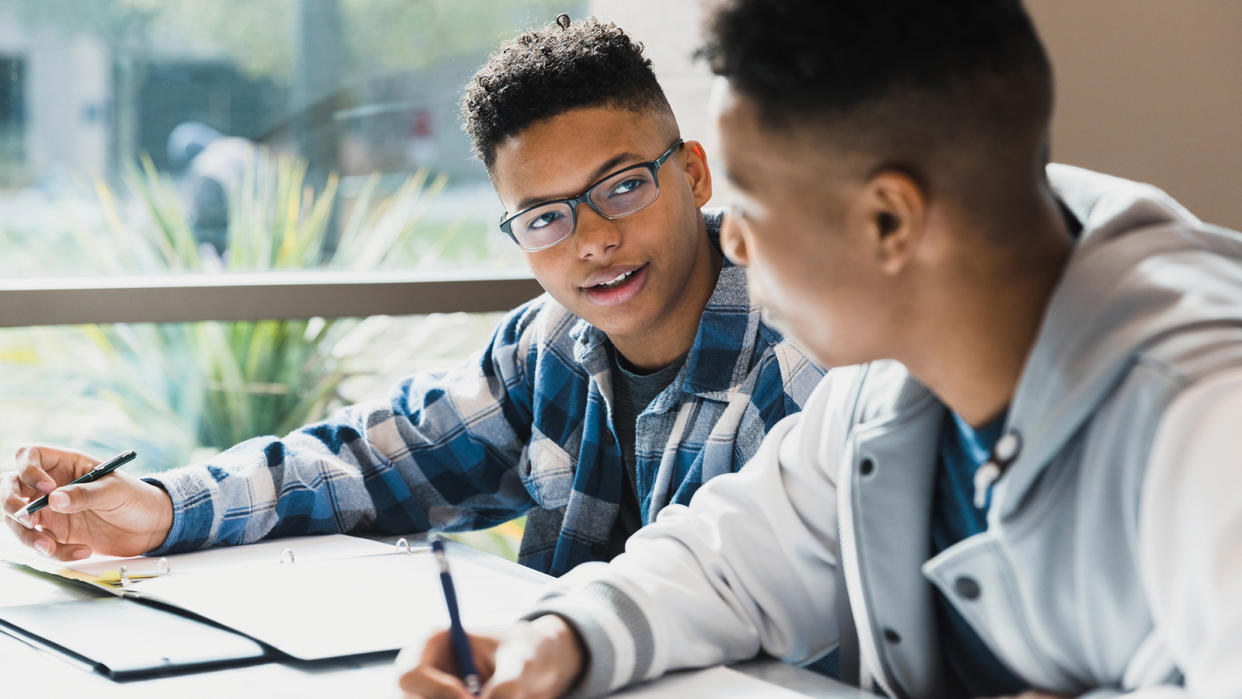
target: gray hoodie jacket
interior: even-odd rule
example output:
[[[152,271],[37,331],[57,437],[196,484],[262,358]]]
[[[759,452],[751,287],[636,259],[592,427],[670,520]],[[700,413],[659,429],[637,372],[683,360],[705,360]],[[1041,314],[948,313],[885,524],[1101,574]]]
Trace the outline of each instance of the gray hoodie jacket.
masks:
[[[670,507],[611,564],[583,565],[558,582],[533,613],[556,612],[571,620],[588,646],[591,664],[579,690],[592,695],[674,669],[743,659],[762,650],[791,662],[806,662],[842,646],[844,674],[890,696],[931,697],[944,693],[931,585],[943,591],[1001,662],[1040,690],[1066,695],[1242,696],[1242,394],[1242,235],[1202,223],[1155,188],[1066,166],[1048,168],[1054,190],[1083,225],[1083,233],[1051,299],[992,459],[1001,470],[993,488],[988,529],[930,559],[931,496],[944,406],[895,361],[831,370],[803,410],[777,425],[747,468],[704,486],[689,507]]]

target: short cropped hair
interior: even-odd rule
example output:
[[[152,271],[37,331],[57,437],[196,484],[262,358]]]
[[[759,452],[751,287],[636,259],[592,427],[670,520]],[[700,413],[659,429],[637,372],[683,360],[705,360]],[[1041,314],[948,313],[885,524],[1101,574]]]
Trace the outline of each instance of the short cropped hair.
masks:
[[[638,112],[653,108],[672,114],[668,101],[653,72],[650,60],[644,57],[642,44],[634,41],[616,25],[589,18],[571,22],[564,28],[558,24],[525,33],[503,44],[472,77],[461,104],[464,128],[472,141],[474,153],[491,172],[498,143],[539,121],[553,117],[575,108],[601,106],[626,109]]]
[[[904,169],[926,184],[936,175],[938,186],[956,188],[960,194],[979,188],[1003,191],[1008,182],[1042,176],[1053,97],[1051,64],[1020,0],[957,0],[948,3],[925,0],[726,0],[709,20],[704,43],[698,52],[715,73],[727,79],[732,90],[752,102],[760,126],[777,132],[791,124],[822,129],[835,151],[862,153]],[[991,190],[979,198],[990,206],[1006,203]],[[988,164],[993,172],[980,176]]]

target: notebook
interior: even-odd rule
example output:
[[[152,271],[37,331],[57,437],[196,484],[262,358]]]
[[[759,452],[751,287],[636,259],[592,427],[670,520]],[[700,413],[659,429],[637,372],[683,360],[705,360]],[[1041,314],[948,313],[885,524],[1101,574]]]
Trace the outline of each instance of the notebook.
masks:
[[[126,680],[181,671],[197,670],[268,659],[269,653],[258,643],[242,635],[177,614],[124,598],[109,597],[6,607],[0,608],[0,624],[10,633],[38,646],[49,648],[115,680]]]
[[[67,565],[25,554],[16,562],[88,584],[121,597],[152,601],[187,611],[268,645],[294,658],[310,660],[397,650],[432,628],[447,627],[448,619],[435,561],[426,547],[395,546],[343,534],[270,540],[246,546],[219,548],[159,558],[93,558]],[[454,557],[452,567],[464,624],[469,628],[503,624],[515,619],[538,598],[540,583],[515,577]]]

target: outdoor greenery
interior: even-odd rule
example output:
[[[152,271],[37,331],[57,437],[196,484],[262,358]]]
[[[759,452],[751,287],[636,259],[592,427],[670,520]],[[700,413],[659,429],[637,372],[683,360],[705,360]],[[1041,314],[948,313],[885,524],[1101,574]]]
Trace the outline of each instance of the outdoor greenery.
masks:
[[[363,348],[383,323],[317,319],[256,322],[143,324],[29,329],[26,342],[11,341],[0,356],[12,370],[18,367],[32,376],[58,377],[38,384],[56,386],[66,395],[56,402],[100,400],[119,407],[136,429],[121,429],[119,434],[84,435],[74,427],[73,439],[104,445],[121,439],[141,441],[144,453],[161,458],[143,460],[153,466],[186,463],[205,450],[222,449],[255,435],[281,434],[322,415],[339,399],[339,387],[349,374],[347,358],[338,348]],[[239,189],[231,193],[226,265],[249,270],[303,269],[321,264],[331,268],[373,269],[397,265],[412,267],[433,265],[453,239],[452,232],[432,241],[419,236],[419,223],[429,201],[444,187],[444,180],[416,173],[390,197],[375,198],[372,186],[365,187],[342,223],[339,244],[332,247],[328,223],[337,201],[335,177],[319,192],[305,185],[306,165],[297,159],[263,153]],[[96,193],[103,230],[78,225],[59,246],[45,246],[35,255],[78,256],[84,269],[137,272],[203,272],[222,263],[196,242],[172,182],[146,161],[125,171],[122,193],[97,182]]]
[[[107,49],[115,85],[106,116],[113,151],[98,180],[82,181],[72,165],[16,157],[31,135],[0,133],[0,276],[164,274],[296,269],[372,270],[515,264],[518,254],[494,231],[495,216],[478,203],[492,200],[484,177],[465,182],[455,171],[453,187],[424,170],[408,175],[410,163],[436,162],[401,157],[408,133],[401,104],[363,106],[396,110],[397,132],[316,113],[315,135],[338,140],[326,161],[307,162],[263,150],[229,197],[226,253],[222,257],[198,244],[176,182],[139,151],[162,138],[136,97],[144,65],[205,63],[233,67],[256,86],[290,98],[291,111],[307,107],[292,97],[302,90],[315,99],[315,72],[331,71],[333,88],[362,85],[375,76],[424,71],[423,91],[447,90],[456,73],[435,72],[447,62],[473,66],[502,39],[568,10],[576,16],[585,3],[547,0],[218,0],[12,0],[5,9],[32,40],[88,38]],[[380,397],[394,374],[442,366],[485,341],[495,316],[455,314],[450,318],[322,319],[225,323],[124,324],[1,329],[0,359],[5,400],[0,401],[0,449],[31,438],[103,454],[135,447],[143,457],[134,471],[159,470],[194,462],[255,435],[282,434],[357,399]],[[475,544],[513,558],[522,526],[512,523],[469,539]],[[308,134],[293,134],[271,145],[313,155]],[[334,47],[307,44],[326,28]],[[358,174],[391,162],[384,176]],[[390,99],[380,84],[365,99]],[[449,152],[435,166],[444,169],[457,162]],[[368,157],[347,161],[341,154],[361,152]],[[349,176],[326,175],[329,168]]]
[[[399,337],[407,352],[434,352],[447,338],[455,349],[481,345],[495,318],[462,315],[454,330],[417,334],[393,318],[97,325],[27,328],[0,333],[0,371],[4,372],[9,426],[46,441],[104,454],[134,447],[143,455],[141,472],[192,463],[253,436],[284,433],[324,416],[346,401],[341,389],[368,364],[375,366],[374,348]],[[455,228],[434,224],[431,237],[421,228],[424,211],[444,186],[444,179],[417,172],[389,196],[376,196],[377,176],[364,186],[341,217],[339,243],[331,246],[328,222],[339,202],[335,177],[319,191],[307,186],[305,162],[263,152],[241,187],[231,193],[227,252],[223,261],[197,244],[173,182],[146,161],[126,169],[119,190],[96,182],[93,216],[79,203],[67,230],[24,248],[24,259],[31,265],[48,256],[77,257],[79,266],[117,272],[205,272],[224,264],[245,269],[304,269],[309,266],[361,270],[391,267],[429,267],[446,256],[457,255]],[[513,558],[522,529],[517,522],[469,536],[470,543]]]

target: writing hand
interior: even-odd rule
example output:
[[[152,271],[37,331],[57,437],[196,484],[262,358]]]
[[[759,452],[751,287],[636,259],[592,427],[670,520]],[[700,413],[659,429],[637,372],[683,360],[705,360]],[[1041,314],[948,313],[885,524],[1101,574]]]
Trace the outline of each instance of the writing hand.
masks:
[[[485,699],[509,699],[515,697],[534,699],[558,697],[569,691],[582,671],[584,656],[582,645],[573,629],[560,617],[549,615],[496,630],[491,633],[468,633],[477,671],[484,682],[481,696]],[[470,694],[458,675],[448,631],[442,630],[430,636],[422,646],[407,648],[397,660],[399,668],[414,663],[413,667],[399,670],[399,686],[407,699],[470,699]]]

